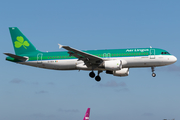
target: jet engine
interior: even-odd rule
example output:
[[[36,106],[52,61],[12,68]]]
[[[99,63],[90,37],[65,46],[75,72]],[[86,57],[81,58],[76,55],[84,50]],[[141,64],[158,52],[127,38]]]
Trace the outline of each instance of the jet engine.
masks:
[[[122,66],[122,61],[120,60],[113,60],[111,61],[104,61],[103,66],[104,66],[106,70],[121,70]]]
[[[113,74],[115,76],[123,77],[124,76],[128,76],[129,74],[129,68],[123,68],[120,70],[111,71],[107,70],[106,73],[109,74]]]
[[[128,76],[129,74],[129,69],[128,68],[124,68],[120,70],[113,71],[113,75],[116,76]]]

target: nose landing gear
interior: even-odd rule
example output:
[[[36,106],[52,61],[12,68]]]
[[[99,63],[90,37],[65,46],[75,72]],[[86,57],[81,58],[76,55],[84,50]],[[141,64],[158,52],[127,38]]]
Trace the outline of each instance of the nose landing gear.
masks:
[[[157,75],[154,73],[152,73],[152,76],[155,77]]]
[[[152,71],[152,77],[155,77],[157,75],[153,72],[155,71],[154,68],[155,67],[151,67]]]

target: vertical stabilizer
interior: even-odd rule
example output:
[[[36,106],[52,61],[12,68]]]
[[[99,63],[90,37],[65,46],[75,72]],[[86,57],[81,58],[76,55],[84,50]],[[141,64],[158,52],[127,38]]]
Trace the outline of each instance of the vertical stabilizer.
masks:
[[[26,36],[23,35],[20,30],[16,27],[9,27],[9,30],[11,35],[12,41],[16,55],[19,55],[28,53],[37,51],[35,47],[33,45],[26,37]]]
[[[83,120],[89,120],[90,112],[90,108],[88,108],[86,112]]]

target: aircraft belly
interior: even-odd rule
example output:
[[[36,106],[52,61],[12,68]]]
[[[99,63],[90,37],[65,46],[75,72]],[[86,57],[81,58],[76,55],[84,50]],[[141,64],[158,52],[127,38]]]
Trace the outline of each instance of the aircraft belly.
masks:
[[[164,65],[162,60],[160,59],[156,56],[155,59],[150,59],[150,57],[148,56],[144,57],[134,57],[124,58],[127,62],[128,63],[124,66],[122,67],[130,67],[128,68],[135,67],[146,67],[159,66],[163,66]]]
[[[39,63],[37,63],[37,61],[20,62],[20,64],[24,64],[27,65],[37,67],[48,69],[63,70],[72,70],[76,69],[76,61],[78,60],[53,60],[49,61],[50,60],[46,61],[43,61]]]
[[[59,62],[55,63],[54,64],[55,69],[59,69],[59,70],[63,69],[63,70],[67,69],[67,70],[71,69],[75,69],[76,67],[76,62],[74,61],[67,60],[67,61],[62,60],[64,61],[60,60]]]
[[[50,63],[46,66],[53,66],[53,69],[62,70],[71,70],[76,69],[76,61],[78,60],[57,60],[55,61]]]

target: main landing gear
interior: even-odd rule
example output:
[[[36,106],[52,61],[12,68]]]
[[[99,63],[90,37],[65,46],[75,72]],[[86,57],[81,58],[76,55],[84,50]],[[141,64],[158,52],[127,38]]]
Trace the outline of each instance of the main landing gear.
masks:
[[[152,77],[155,77],[157,75],[153,72],[155,71],[154,68],[155,67],[151,67],[152,71]]]
[[[93,71],[89,73],[89,75],[92,79],[93,78],[95,77],[95,73]]]
[[[89,73],[89,75],[92,79],[93,78],[95,77],[95,80],[98,82],[102,79],[101,78],[99,75],[102,71],[98,71],[98,75],[96,77],[95,76],[95,73],[93,71]]]

